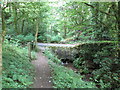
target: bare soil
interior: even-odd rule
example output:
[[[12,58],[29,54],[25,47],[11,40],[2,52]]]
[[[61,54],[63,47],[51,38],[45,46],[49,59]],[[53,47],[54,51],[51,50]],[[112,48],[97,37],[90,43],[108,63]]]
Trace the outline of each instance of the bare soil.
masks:
[[[52,86],[51,78],[51,74],[50,71],[51,73],[48,63],[48,59],[41,53],[43,52],[39,52],[38,54],[37,52],[37,60],[32,61],[32,63],[35,67],[35,71],[36,69],[35,74],[33,88],[52,88],[53,84]]]

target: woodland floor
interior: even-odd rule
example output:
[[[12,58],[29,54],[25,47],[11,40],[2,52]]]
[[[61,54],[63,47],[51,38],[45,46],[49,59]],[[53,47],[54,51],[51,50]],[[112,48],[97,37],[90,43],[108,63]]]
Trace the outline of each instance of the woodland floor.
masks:
[[[41,53],[43,52],[39,52],[38,54],[37,52],[37,60],[32,61],[32,63],[35,67],[35,71],[36,69],[35,74],[33,88],[52,88],[53,84],[52,86],[51,78],[51,74],[50,71],[51,73],[48,63],[48,59]]]

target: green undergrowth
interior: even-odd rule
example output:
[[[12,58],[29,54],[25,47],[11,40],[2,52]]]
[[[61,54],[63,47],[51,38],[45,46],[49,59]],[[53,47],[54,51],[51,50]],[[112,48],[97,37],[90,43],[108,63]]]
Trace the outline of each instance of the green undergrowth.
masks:
[[[55,54],[48,50],[47,51],[46,49],[44,54],[48,57],[48,59],[57,64],[60,64],[61,62],[60,58],[59,60],[58,58]]]
[[[77,68],[79,68],[82,74],[89,74],[93,75],[91,77],[96,84],[100,85],[100,88],[119,88],[120,86],[120,74],[119,76],[120,72],[120,58],[118,58],[118,44],[117,46],[118,42],[116,41],[97,41],[99,42],[92,43],[88,43],[80,45],[77,47],[75,48],[79,51],[78,52],[76,59],[73,62],[74,66]]]
[[[59,64],[55,62],[59,62],[61,61],[59,59],[55,59],[58,57],[55,57],[55,55],[49,51],[47,50],[46,49],[45,54],[49,59],[49,63],[51,67],[53,80],[54,88],[96,88],[95,83],[91,82],[87,82],[82,80],[82,76],[76,73],[72,70],[60,65],[60,63]]]
[[[31,63],[31,60],[28,58],[27,49],[26,47],[21,47],[14,44],[10,44],[9,42],[5,42],[3,45],[3,51],[2,55],[3,63],[2,61],[3,65],[2,78],[2,87],[5,88],[26,88],[30,87],[31,84],[33,84],[34,68]],[[32,52],[32,59],[35,59],[35,53]]]
[[[52,73],[53,77],[54,88],[96,88],[95,83],[91,82],[87,82],[82,80],[82,76],[78,74],[77,75],[74,71],[63,66],[58,65],[54,64],[56,65],[51,64],[51,67],[53,71]]]

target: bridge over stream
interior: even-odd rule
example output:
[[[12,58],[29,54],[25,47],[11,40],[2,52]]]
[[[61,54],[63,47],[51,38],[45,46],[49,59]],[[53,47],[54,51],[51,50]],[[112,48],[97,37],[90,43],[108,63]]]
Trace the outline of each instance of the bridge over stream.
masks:
[[[58,58],[62,59],[66,59],[73,60],[76,54],[77,54],[77,50],[74,48],[80,44],[63,44],[49,43],[38,43],[38,46],[40,50],[44,52],[44,51],[46,48],[50,48],[54,53],[58,55]]]
[[[80,45],[78,44],[62,44],[50,43],[38,43],[38,46],[43,47],[75,47],[76,45]]]
[[[41,51],[37,53],[37,59],[32,61],[32,63],[35,67],[35,72],[34,83],[32,87],[35,88],[52,88],[53,84],[51,81],[52,79],[51,80],[52,75],[51,77],[51,72],[48,64],[48,60],[47,57],[44,56],[43,53],[40,52],[45,52],[43,51],[47,48],[49,48],[59,56],[59,57],[64,59],[66,57],[68,58],[71,54],[70,49],[68,48],[72,48],[76,46],[78,44],[61,44],[45,43],[38,43],[38,46]],[[71,64],[67,64],[68,68],[71,67]],[[68,54],[69,51],[69,56]]]
[[[47,48],[49,48],[55,53],[62,59],[62,58],[65,59],[73,60],[76,55],[81,54],[79,53],[81,50],[86,51],[84,53],[88,51],[89,50],[93,51],[93,50],[97,52],[98,50],[97,46],[98,47],[101,47],[106,46],[111,44],[115,44],[117,42],[115,41],[88,41],[90,42],[85,41],[87,42],[82,42],[74,44],[63,44],[49,43],[38,43],[38,47],[42,50],[40,51],[43,51]],[[86,53],[89,54],[89,53],[90,52]]]

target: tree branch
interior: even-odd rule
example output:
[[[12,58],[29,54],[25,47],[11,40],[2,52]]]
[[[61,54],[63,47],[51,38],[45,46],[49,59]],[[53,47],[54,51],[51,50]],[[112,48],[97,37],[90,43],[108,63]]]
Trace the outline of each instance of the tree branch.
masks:
[[[115,15],[111,15],[111,14],[98,9],[96,10],[101,11],[99,12],[103,13],[107,15],[113,16]],[[87,3],[83,3],[86,5],[91,7],[92,8],[96,9],[96,6],[95,8],[94,6]]]

